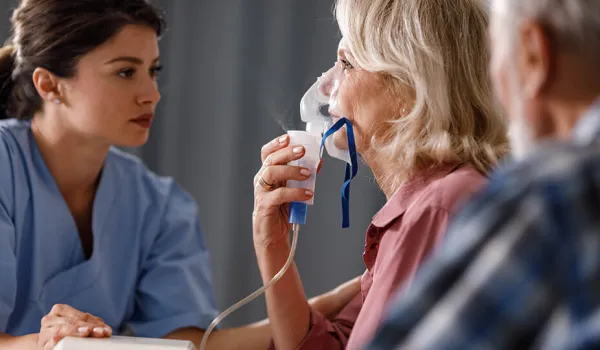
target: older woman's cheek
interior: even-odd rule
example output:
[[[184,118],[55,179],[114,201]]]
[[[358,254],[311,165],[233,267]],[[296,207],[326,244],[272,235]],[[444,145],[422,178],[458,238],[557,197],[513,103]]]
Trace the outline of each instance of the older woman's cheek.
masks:
[[[344,127],[338,131],[333,137],[335,146],[340,149],[344,149],[344,150],[348,148],[347,136],[347,132],[345,127]]]

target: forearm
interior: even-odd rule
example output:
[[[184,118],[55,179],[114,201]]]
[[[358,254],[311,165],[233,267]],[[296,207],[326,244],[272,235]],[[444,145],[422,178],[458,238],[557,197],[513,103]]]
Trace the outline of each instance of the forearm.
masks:
[[[310,299],[309,303],[312,308],[325,316],[328,320],[333,320],[346,305],[352,301],[361,290],[360,280],[361,282],[361,276],[359,276],[342,284],[330,291]]]
[[[263,350],[269,347],[272,337],[272,333],[269,320],[265,319],[258,322],[243,326],[215,331],[210,336],[207,347],[208,350],[217,349],[227,349],[238,350],[236,349]],[[360,291],[360,277],[359,277],[344,283],[332,290],[309,300],[310,306],[332,320]],[[198,348],[205,332],[195,328],[189,328],[176,331],[166,337],[173,339],[188,340],[193,342]]]
[[[298,346],[308,333],[310,322],[310,307],[305,295],[301,281],[295,264],[293,263],[280,280],[269,288],[266,292],[266,304],[274,343],[278,349],[293,349]],[[262,279],[265,284],[275,276],[285,264],[290,252],[288,241],[283,241],[274,246],[264,247],[260,246],[255,248]]]
[[[271,340],[271,333],[268,321],[264,320],[263,321],[240,327],[221,330],[215,330],[211,334],[207,344],[207,350],[227,349],[236,350],[238,349],[261,350],[268,348]],[[198,349],[204,335],[204,331],[197,328],[185,328],[173,332],[164,338],[168,339],[187,340],[192,342]]]
[[[264,350],[268,348],[271,341],[271,330],[268,320],[265,320],[241,327],[226,329],[217,331],[211,335],[208,344],[208,350],[226,349],[237,350]]]
[[[7,350],[33,350],[37,349],[38,338],[38,334],[33,334],[22,336],[15,337],[4,333],[0,332],[0,349]]]

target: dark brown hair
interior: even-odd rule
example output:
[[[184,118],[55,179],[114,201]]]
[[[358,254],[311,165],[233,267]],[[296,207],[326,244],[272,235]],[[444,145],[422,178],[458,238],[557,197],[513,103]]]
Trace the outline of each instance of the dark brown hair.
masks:
[[[12,26],[12,36],[5,47],[0,49],[0,106],[5,113],[0,113],[0,119],[11,117],[22,119],[30,119],[42,106],[42,100],[36,90],[32,80],[33,71],[40,66],[60,77],[67,78],[75,75],[77,63],[81,57],[102,44],[119,32],[125,26],[131,24],[145,25],[154,29],[159,37],[163,34],[165,24],[161,12],[146,0],[22,0],[18,8],[14,10],[11,20]]]

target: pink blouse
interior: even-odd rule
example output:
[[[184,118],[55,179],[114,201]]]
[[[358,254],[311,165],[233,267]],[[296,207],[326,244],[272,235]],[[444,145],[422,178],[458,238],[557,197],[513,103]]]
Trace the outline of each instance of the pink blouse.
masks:
[[[311,311],[311,328],[297,349],[358,349],[366,345],[373,335],[385,314],[388,302],[400,286],[408,284],[419,266],[444,235],[448,222],[464,200],[468,199],[471,195],[484,185],[486,178],[469,165],[445,166],[418,175],[401,187],[374,217],[367,231],[365,249],[363,257],[367,269],[361,278],[361,293],[341,311],[334,321],[330,321],[316,310]]]

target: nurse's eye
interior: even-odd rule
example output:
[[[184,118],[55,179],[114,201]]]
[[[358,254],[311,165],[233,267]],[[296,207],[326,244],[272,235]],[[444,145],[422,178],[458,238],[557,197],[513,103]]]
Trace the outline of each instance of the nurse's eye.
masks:
[[[130,78],[135,74],[136,70],[133,68],[125,68],[127,69],[123,69],[118,72],[118,75],[124,78]]]
[[[151,77],[154,78],[156,78],[159,74],[159,72],[164,68],[160,65],[157,65],[157,66],[150,68],[149,72]]]

